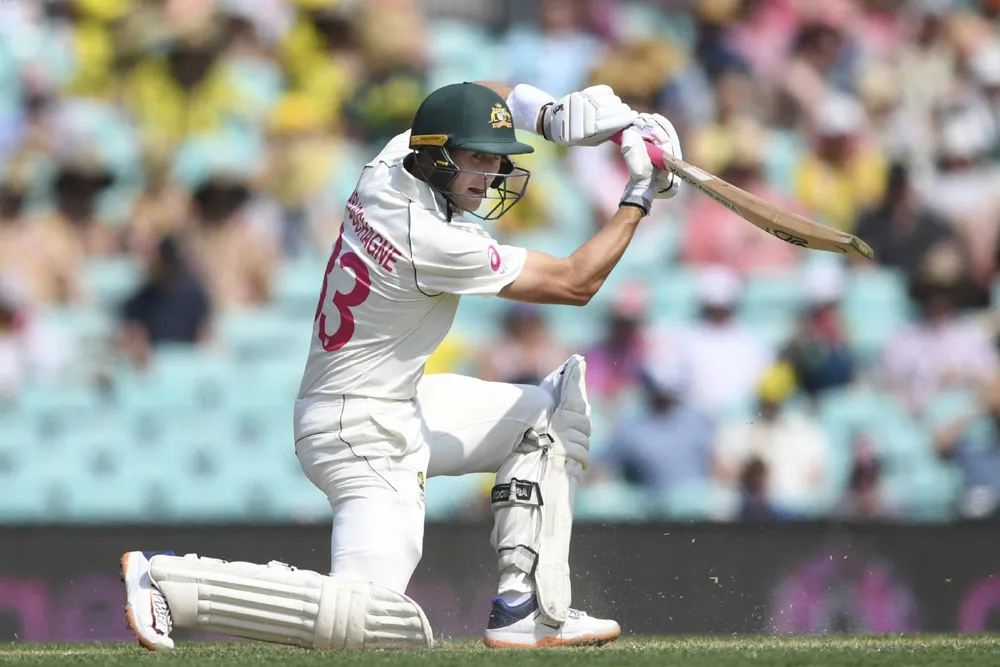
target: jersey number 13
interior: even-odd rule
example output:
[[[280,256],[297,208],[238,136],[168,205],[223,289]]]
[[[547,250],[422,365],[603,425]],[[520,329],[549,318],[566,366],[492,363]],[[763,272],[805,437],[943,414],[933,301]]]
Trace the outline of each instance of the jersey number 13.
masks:
[[[369,297],[371,286],[370,273],[360,257],[352,252],[341,254],[343,247],[343,229],[337,240],[327,265],[322,288],[314,319],[318,324],[318,338],[324,350],[331,352],[338,350],[348,343],[355,331],[355,319],[351,309],[360,305]],[[332,298],[332,303],[336,308],[340,316],[340,326],[332,333],[328,333],[326,327],[326,315],[322,312],[327,299],[330,276],[337,266],[339,260],[340,268],[353,270],[355,282],[353,288],[347,293],[336,291]]]

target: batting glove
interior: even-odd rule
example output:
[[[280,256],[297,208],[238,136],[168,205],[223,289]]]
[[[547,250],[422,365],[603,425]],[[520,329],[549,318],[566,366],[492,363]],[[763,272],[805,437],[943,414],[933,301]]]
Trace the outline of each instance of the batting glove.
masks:
[[[627,128],[622,133],[620,149],[629,172],[629,181],[623,194],[620,204],[628,204],[636,206],[642,209],[644,215],[648,215],[654,198],[656,194],[656,187],[660,170],[654,167],[649,157],[645,146],[645,142],[639,132],[632,128]]]
[[[633,123],[639,115],[620,99],[608,85],[597,85],[568,95],[545,107],[543,112],[542,127],[544,138],[558,144],[573,146],[597,146]]]
[[[665,152],[678,158],[683,159],[680,142],[676,131],[672,123],[662,115],[656,114],[640,113],[632,126],[643,139],[650,141],[658,146]],[[680,190],[682,181],[670,171],[658,169],[655,199],[669,199],[675,197]]]

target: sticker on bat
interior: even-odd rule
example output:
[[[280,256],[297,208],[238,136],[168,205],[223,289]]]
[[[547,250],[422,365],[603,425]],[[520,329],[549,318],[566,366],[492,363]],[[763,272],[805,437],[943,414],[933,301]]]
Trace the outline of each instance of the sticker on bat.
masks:
[[[714,180],[714,177],[706,172],[697,167],[692,166],[688,166],[687,170],[691,176],[701,181],[706,182]]]
[[[783,230],[777,229],[769,229],[769,232],[774,236],[779,239],[796,246],[805,248],[809,247],[807,240],[801,237],[789,233]]]

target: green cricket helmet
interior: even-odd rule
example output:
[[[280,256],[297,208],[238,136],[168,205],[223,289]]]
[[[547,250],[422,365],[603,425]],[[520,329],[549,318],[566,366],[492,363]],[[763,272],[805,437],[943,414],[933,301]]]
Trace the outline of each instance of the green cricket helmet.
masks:
[[[530,176],[528,170],[515,166],[509,155],[532,153],[533,147],[516,139],[512,115],[503,98],[490,88],[478,84],[465,82],[446,86],[433,92],[422,102],[415,115],[412,126],[409,146],[419,158],[414,160],[415,168],[427,184],[444,196],[451,208],[460,208],[483,220],[496,220],[507,212],[525,193]],[[479,206],[484,202],[495,202],[484,215],[460,205],[461,198],[472,195],[451,193],[451,186],[459,173],[473,173],[483,176],[485,193]],[[501,166],[498,172],[483,172],[459,168],[448,151],[456,149],[501,156]]]

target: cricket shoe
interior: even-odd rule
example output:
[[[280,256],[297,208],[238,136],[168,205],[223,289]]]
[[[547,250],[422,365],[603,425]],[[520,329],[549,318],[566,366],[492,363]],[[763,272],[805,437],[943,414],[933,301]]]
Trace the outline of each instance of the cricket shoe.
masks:
[[[581,611],[570,609],[566,621],[561,624],[555,623],[541,614],[536,599],[533,594],[528,600],[516,605],[509,605],[500,598],[494,598],[491,612],[484,639],[486,646],[493,648],[531,648],[561,646],[598,646],[617,639],[621,634],[620,626],[615,621],[594,618]]]
[[[173,624],[165,596],[154,586],[149,574],[151,557],[158,554],[173,555],[173,552],[148,552],[132,551],[124,554],[121,559],[121,579],[125,585],[127,602],[125,609],[127,623],[141,645],[152,651],[174,649],[173,640],[169,637]]]

